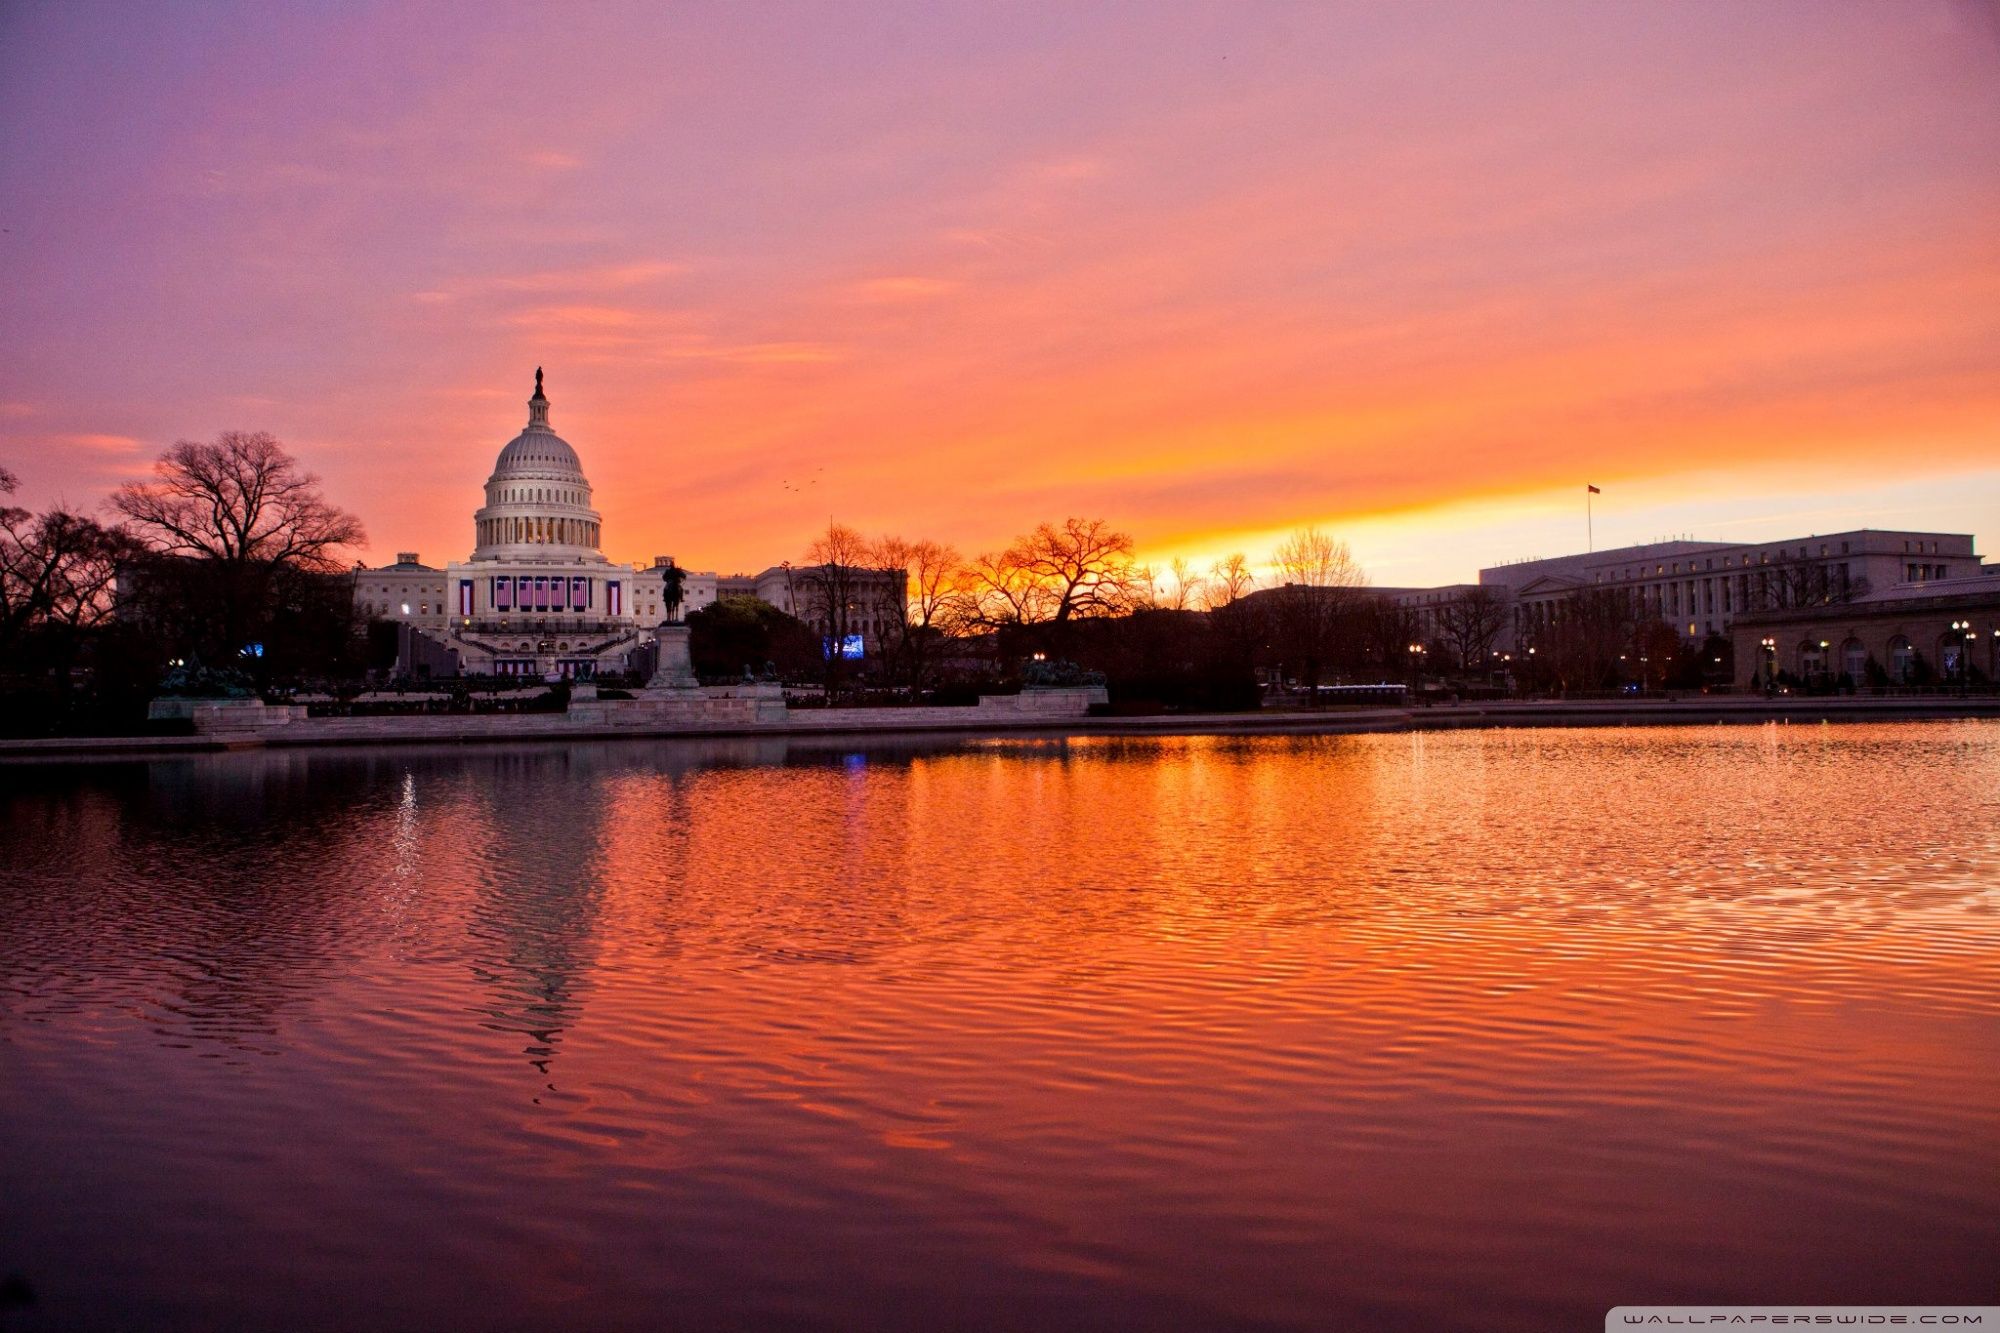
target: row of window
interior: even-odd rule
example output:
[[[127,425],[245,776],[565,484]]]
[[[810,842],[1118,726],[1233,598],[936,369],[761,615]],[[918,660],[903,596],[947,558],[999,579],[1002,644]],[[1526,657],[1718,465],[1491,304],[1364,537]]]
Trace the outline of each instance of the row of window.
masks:
[[[1656,563],[1650,576],[1642,566],[1628,566],[1620,570],[1598,571],[1593,574],[1593,583],[1716,571],[1718,557],[1709,556],[1699,559]],[[1723,569],[1769,565],[1773,559],[1781,561],[1792,559],[1807,560],[1816,558],[1809,544],[1801,544],[1797,548],[1783,547],[1735,556],[1725,555],[1719,558]],[[1904,539],[1905,554],[1939,554],[1939,542],[1935,539]],[[1817,546],[1817,558],[1826,559],[1834,555],[1831,544],[1823,542]],[[1853,554],[1850,541],[1839,541],[1837,554],[1844,557]],[[1923,566],[1941,571],[1921,577],[1942,578],[1944,566]],[[1919,576],[1913,573],[1910,577],[1914,582]],[[1920,567],[1912,564],[1912,571]]]
[[[1843,592],[1851,586],[1848,565],[1834,564],[1800,569],[1796,579],[1786,577],[1782,571],[1762,570],[1750,573],[1690,579],[1611,590],[1613,596],[1622,596],[1632,614],[1676,619],[1684,615],[1728,616],[1758,607],[1804,605],[1827,599],[1837,589]],[[1557,613],[1558,599],[1532,602],[1516,611],[1518,624],[1547,624]]]
[[[490,503],[565,503],[584,505],[589,503],[588,497],[583,491],[567,488],[541,487],[503,487],[491,498]]]
[[[1682,574],[1682,562],[1657,562],[1652,575],[1648,576],[1642,567],[1627,567],[1622,571],[1613,571],[1607,577],[1624,580]],[[1774,554],[1780,561],[1792,558],[1788,548],[1780,548],[1774,552],[1757,551],[1754,564],[1761,566],[1769,564]],[[1704,558],[1699,570],[1694,559],[1686,561],[1686,573],[1692,573],[1716,570],[1716,557]],[[1814,558],[1806,544],[1797,549],[1796,559],[1807,560]],[[1723,556],[1721,560],[1724,570],[1739,564],[1737,557]],[[1817,556],[1823,560],[1831,554],[1828,543],[1820,543]],[[1746,553],[1740,557],[1740,567],[1746,569],[1753,566],[1752,556]],[[1850,542],[1839,542],[1839,555],[1850,555]],[[1593,575],[1593,582],[1604,582],[1608,574],[1602,571]]]

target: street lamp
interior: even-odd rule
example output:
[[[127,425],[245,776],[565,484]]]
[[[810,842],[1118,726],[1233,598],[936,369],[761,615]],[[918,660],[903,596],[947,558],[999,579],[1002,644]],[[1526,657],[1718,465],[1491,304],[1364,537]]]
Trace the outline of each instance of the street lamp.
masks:
[[[1973,622],[1969,619],[1951,621],[1951,628],[1958,636],[1960,640],[1956,666],[1961,686],[1961,695],[1969,693],[1969,657],[1971,649]]]
[[[1765,655],[1765,679],[1767,696],[1775,692],[1775,675],[1776,639],[1767,635],[1761,641],[1761,646]]]

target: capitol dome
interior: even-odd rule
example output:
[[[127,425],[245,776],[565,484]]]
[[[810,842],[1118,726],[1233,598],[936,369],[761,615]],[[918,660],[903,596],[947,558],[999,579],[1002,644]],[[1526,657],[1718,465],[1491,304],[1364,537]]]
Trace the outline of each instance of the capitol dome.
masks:
[[[504,447],[497,458],[494,473],[495,477],[533,473],[538,475],[553,470],[575,478],[583,477],[580,462],[572,446],[544,426],[539,429],[533,428],[525,429]]]
[[[475,513],[476,541],[473,560],[601,561],[601,517],[592,506],[592,490],[574,448],[551,430],[542,370],[538,367],[527,426],[502,448],[485,486],[485,505]]]

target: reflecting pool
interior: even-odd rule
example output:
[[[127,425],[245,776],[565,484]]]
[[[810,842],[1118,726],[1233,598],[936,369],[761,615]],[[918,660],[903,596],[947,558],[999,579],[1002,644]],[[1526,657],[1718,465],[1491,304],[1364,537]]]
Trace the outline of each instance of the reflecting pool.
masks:
[[[1241,738],[995,739],[844,748],[772,741],[273,752],[138,763],[0,765],[0,1269],[32,1285],[36,1307],[0,1317],[9,1328],[956,1327],[1594,1329],[1614,1303],[1992,1301],[2000,1267],[2000,724],[1968,722]]]

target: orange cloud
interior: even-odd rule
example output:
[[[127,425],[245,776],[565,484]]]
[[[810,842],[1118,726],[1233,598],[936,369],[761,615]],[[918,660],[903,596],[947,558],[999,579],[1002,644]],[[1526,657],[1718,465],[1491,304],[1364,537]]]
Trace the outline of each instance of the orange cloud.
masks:
[[[896,303],[933,300],[956,292],[962,284],[952,280],[932,277],[904,276],[869,279],[849,284],[846,290],[854,298],[865,302],[882,303]]]

